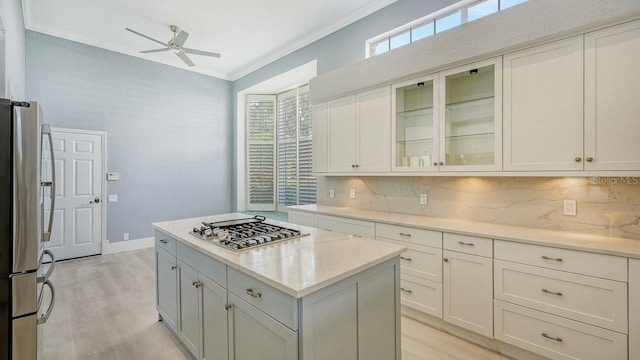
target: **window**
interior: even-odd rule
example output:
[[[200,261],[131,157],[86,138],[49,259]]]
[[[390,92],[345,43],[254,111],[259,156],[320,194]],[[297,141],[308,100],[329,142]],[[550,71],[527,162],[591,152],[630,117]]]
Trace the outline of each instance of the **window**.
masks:
[[[380,35],[366,41],[366,57],[375,56],[387,52],[396,48],[452,28],[468,22],[473,21],[507,8],[526,2],[528,0],[462,0],[452,5]]]
[[[284,210],[284,206],[316,203],[316,179],[312,174],[312,126],[311,111],[308,98],[308,85],[288,92],[277,95],[248,95],[247,100],[248,157],[247,166],[248,210]]]

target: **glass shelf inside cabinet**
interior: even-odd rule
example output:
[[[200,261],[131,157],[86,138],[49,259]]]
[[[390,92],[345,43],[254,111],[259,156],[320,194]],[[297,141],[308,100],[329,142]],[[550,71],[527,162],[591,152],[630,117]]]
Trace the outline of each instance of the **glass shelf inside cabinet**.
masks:
[[[396,153],[395,166],[405,168],[423,168],[432,166],[434,142],[433,111],[433,81],[424,81],[396,88],[395,92],[396,100],[395,127],[395,139]]]
[[[495,108],[494,85],[494,65],[488,66],[451,75],[446,78],[444,135],[445,141],[445,157],[446,165],[490,165],[495,163]]]

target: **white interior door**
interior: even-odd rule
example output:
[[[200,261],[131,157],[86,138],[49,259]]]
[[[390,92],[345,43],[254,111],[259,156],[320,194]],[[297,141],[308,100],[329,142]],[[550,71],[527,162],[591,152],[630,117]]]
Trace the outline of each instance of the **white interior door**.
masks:
[[[102,190],[103,158],[103,138],[101,134],[86,133],[81,131],[59,129],[52,131],[54,145],[56,185],[56,197],[54,223],[51,239],[47,245],[59,260],[98,254],[101,254],[103,198]],[[43,169],[43,179],[50,179],[52,175],[48,173],[50,158],[45,154]],[[45,192],[45,209],[49,209],[48,199],[49,194]],[[48,143],[44,142],[43,147],[48,147]],[[49,217],[46,210],[45,219]]]

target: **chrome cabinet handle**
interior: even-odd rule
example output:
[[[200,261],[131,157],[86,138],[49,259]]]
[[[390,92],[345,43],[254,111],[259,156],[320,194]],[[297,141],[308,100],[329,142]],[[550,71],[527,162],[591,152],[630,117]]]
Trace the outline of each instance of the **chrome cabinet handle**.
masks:
[[[404,233],[400,232],[399,235],[407,237],[411,237],[413,235],[409,233]]]
[[[458,244],[466,246],[474,246],[474,243],[469,243],[461,241],[459,241]]]
[[[55,256],[53,254],[49,249],[45,249],[42,256],[47,255],[51,258],[51,264],[45,275],[38,277],[37,282],[39,283],[48,281],[54,270],[56,262]],[[40,260],[40,264],[42,264],[42,257]]]
[[[561,292],[557,292],[551,291],[547,289],[543,289],[545,288],[541,289],[542,292],[550,294],[559,296],[563,296],[563,293]]]
[[[161,239],[160,242],[164,244],[167,244],[167,240],[163,239]]]
[[[43,241],[47,242],[50,240],[52,233],[54,217],[55,209],[56,187],[55,180],[56,179],[55,172],[55,159],[53,143],[52,135],[51,130],[48,124],[42,124],[42,133],[47,135],[49,141],[49,145],[51,166],[51,172],[50,193],[50,211],[48,229],[43,234]]]
[[[540,257],[545,260],[549,260],[558,262],[562,262],[564,260],[561,258],[556,258],[548,257],[543,255],[543,256]]]
[[[46,280],[43,285],[49,287],[49,288],[51,292],[51,301],[47,310],[45,314],[41,315],[37,320],[36,324],[38,325],[45,324],[48,320],[50,316],[55,305],[55,289],[52,284],[49,280]]]
[[[553,340],[558,342],[562,342],[563,341],[562,338],[557,337],[553,337],[545,333],[542,333],[541,336],[545,338]]]
[[[261,298],[262,296],[262,294],[258,292],[254,292],[252,289],[248,289],[247,288],[246,293],[254,298]]]
[[[594,158],[592,157],[587,157],[586,160],[588,162],[593,162],[594,160]]]
[[[412,261],[412,258],[408,258],[406,257],[400,256],[401,259],[406,261],[410,261],[408,262]]]
[[[412,290],[403,288],[404,287],[399,288],[401,289],[401,291],[408,293],[412,293]]]
[[[575,162],[581,162],[582,160],[582,158],[581,157],[577,157],[573,160],[575,160]]]

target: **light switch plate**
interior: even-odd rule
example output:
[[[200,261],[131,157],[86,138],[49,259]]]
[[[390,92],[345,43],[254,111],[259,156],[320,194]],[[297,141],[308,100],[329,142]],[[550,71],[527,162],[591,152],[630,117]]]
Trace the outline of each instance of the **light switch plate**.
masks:
[[[335,191],[334,189],[330,189],[329,192],[329,197],[331,198],[335,198]]]
[[[576,216],[577,214],[577,204],[575,200],[564,200],[563,205],[563,214],[565,215],[572,216]]]
[[[356,197],[356,190],[354,189],[350,189],[350,197],[351,199],[355,199]]]
[[[110,172],[108,173],[107,174],[107,181],[118,181],[119,179],[119,173],[117,172]]]
[[[108,202],[111,203],[118,202],[118,195],[108,195]]]

